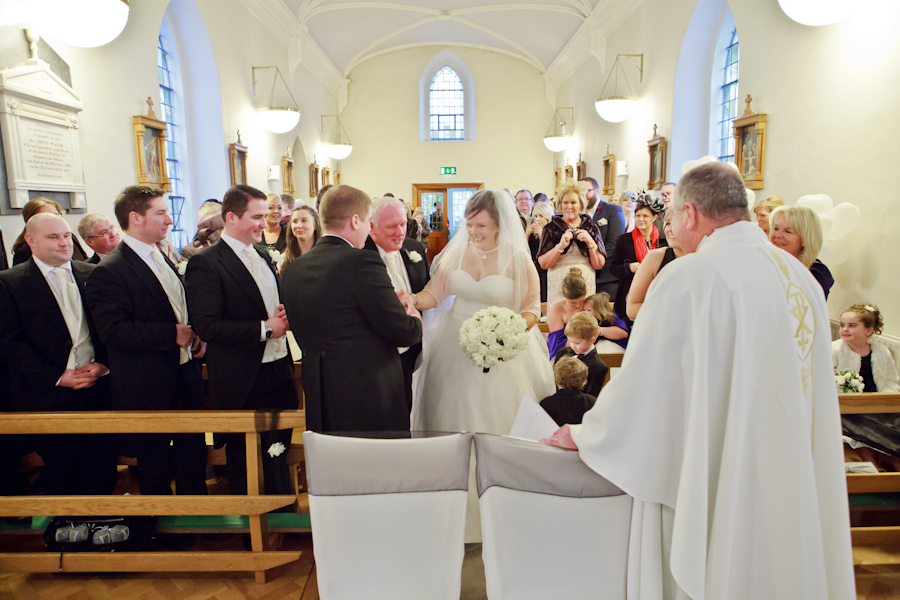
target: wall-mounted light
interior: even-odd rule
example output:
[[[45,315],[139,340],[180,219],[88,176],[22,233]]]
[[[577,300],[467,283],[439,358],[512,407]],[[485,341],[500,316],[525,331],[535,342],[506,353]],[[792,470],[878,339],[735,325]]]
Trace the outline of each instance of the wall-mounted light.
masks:
[[[325,127],[326,119],[335,119],[330,134],[326,137],[325,148],[326,154],[336,160],[341,160],[347,157],[352,151],[353,147],[338,115],[322,115],[321,120],[322,134],[325,135]]]
[[[847,0],[779,0],[779,4],[785,14],[798,23],[810,26],[819,26],[832,24],[842,20],[847,17],[853,8],[853,4]]]
[[[595,108],[599,116],[608,122],[620,122],[625,120],[633,114],[637,104],[637,99],[632,93],[619,58],[626,58],[636,66],[640,74],[640,79],[642,83],[643,65],[643,54],[621,54],[616,56],[615,61],[601,92],[601,97],[596,100]],[[618,73],[621,69],[630,96],[619,96],[617,88],[618,82]],[[603,96],[610,78],[615,71],[616,77],[613,96]],[[640,64],[634,61],[634,57],[640,59]]]
[[[555,111],[546,135],[543,139],[544,143],[548,150],[555,153],[565,150],[570,146],[572,139],[571,135],[567,130],[567,125],[574,127],[574,109],[570,107],[558,107]]]
[[[253,93],[256,94],[256,85],[266,71],[274,69],[275,73],[267,107],[258,110],[258,114],[262,125],[271,132],[278,134],[285,133],[293,129],[299,121],[301,114],[286,82],[277,66],[268,66],[266,67],[252,67],[253,77]],[[279,77],[280,77],[294,104],[294,108],[286,107],[273,107],[273,101],[276,84]],[[264,71],[258,76],[256,75],[257,71]]]
[[[123,31],[129,17],[129,8],[127,0],[81,0],[77,2],[72,0],[32,0],[31,8],[36,27],[41,35],[48,35],[73,46],[86,47],[95,47],[104,45],[112,41]]]

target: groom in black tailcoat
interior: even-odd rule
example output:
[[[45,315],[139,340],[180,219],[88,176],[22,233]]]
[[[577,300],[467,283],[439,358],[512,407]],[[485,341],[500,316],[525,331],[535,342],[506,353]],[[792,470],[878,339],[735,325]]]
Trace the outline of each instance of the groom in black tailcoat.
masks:
[[[408,294],[414,294],[422,291],[429,279],[429,269],[422,244],[415,240],[406,237],[407,223],[407,210],[402,202],[391,197],[375,198],[371,222],[371,232],[365,244],[365,249],[376,252],[385,265],[387,272],[395,291],[402,291]],[[422,346],[420,342],[410,347],[402,347],[398,349],[403,369],[404,383],[408,408],[412,410],[412,376],[417,360],[421,353]]]
[[[376,253],[361,251],[369,234],[372,202],[366,193],[342,184],[331,189],[323,196],[319,214],[325,233],[311,250],[292,262],[286,270],[282,286],[284,303],[288,319],[303,355],[303,383],[306,402],[307,429],[314,431],[388,431],[409,429],[409,414],[398,347],[408,347],[421,342],[422,328],[419,312],[407,300],[405,304],[399,300],[383,263]]]

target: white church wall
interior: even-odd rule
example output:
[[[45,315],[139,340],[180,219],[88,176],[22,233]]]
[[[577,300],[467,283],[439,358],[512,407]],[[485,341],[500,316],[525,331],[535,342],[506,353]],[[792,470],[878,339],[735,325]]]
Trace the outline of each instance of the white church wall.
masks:
[[[352,154],[342,161],[342,182],[361,188],[371,195],[380,195],[389,191],[399,197],[410,199],[412,183],[484,183],[485,188],[508,188],[514,193],[522,187],[552,195],[553,175],[553,156],[542,142],[552,115],[552,109],[545,95],[543,79],[536,69],[519,60],[499,53],[464,47],[419,47],[385,54],[364,62],[351,72],[348,103],[342,114],[342,120],[354,147]],[[465,63],[473,76],[476,108],[474,140],[446,142],[420,141],[419,120],[419,82],[423,71],[433,58],[445,50],[451,52]],[[457,166],[457,175],[442,177],[438,173],[441,166]]]
[[[208,197],[220,198],[231,184],[228,168],[228,144],[236,140],[236,130],[241,129],[242,143],[248,147],[248,183],[265,191],[282,192],[282,181],[267,181],[267,165],[281,165],[281,157],[299,136],[305,149],[320,147],[319,115],[335,113],[337,100],[302,63],[292,75],[289,71],[287,45],[278,39],[238,0],[198,0],[195,7],[174,6],[168,17],[177,41],[180,34],[209,36],[209,44],[217,73],[206,73],[185,81],[185,88],[217,76],[221,106],[212,105],[205,99],[207,110],[221,112],[221,122],[215,128],[206,123],[192,132],[190,154],[192,195],[185,210],[196,218],[197,207]],[[80,115],[80,139],[83,154],[88,211],[113,215],[113,202],[121,189],[137,182],[131,116],[147,113],[146,98],[151,96],[157,116],[161,116],[157,75],[157,38],[169,0],[145,0],[132,3],[128,24],[122,34],[110,44],[96,48],[76,48],[48,37],[48,42],[71,67],[74,90],[81,95],[85,109]],[[269,132],[256,122],[256,109],[266,105],[271,85],[271,74],[264,77],[254,98],[252,91],[251,66],[279,65],[301,110],[301,122],[293,132],[277,135]],[[24,225],[20,216],[2,216],[0,222],[8,252]],[[28,13],[21,0],[8,0],[11,10],[0,15],[0,26],[22,23]],[[185,56],[179,53],[184,79],[198,76]],[[304,170],[313,157],[296,157],[295,169]],[[178,18],[184,13],[194,19],[180,32]],[[288,96],[279,82],[275,100]],[[81,215],[66,216],[73,230]],[[187,111],[203,111],[203,103],[194,102]],[[201,16],[206,32],[197,31],[197,16]],[[309,189],[297,189],[297,197],[307,198]],[[173,0],[173,4],[187,4],[194,0]]]

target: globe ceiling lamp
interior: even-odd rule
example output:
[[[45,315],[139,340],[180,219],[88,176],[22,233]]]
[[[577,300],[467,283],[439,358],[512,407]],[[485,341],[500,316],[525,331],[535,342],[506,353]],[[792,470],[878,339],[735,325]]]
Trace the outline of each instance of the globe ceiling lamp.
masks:
[[[269,66],[265,67],[252,67],[253,77],[253,93],[256,94],[256,85],[266,71],[274,69],[275,73],[267,107],[259,109],[258,113],[260,122],[266,129],[273,133],[280,134],[288,132],[295,128],[299,121],[301,114],[286,82],[277,66]],[[276,84],[279,77],[280,77],[294,105],[294,108],[273,106],[273,102]],[[264,71],[257,78],[257,71]]]
[[[643,65],[643,54],[621,54],[617,56],[601,92],[601,97],[596,100],[595,108],[599,116],[607,121],[616,123],[628,119],[633,113],[637,105],[637,99],[632,92],[623,68],[620,62],[620,58],[626,58],[635,65],[640,74],[640,79],[642,83]],[[622,70],[622,75],[630,95],[624,96],[618,93],[618,72]],[[609,96],[604,96],[609,80],[613,73],[616,73],[613,95]],[[634,61],[635,57],[640,59],[640,64]]]
[[[125,28],[129,14],[129,8],[127,0],[32,0],[31,8],[33,12],[35,25],[41,35],[48,35],[70,45],[90,48],[104,45],[114,40]]]
[[[853,7],[852,3],[846,0],[779,0],[779,5],[786,15],[798,23],[809,26],[818,26],[829,25],[841,21],[849,15]]]
[[[325,115],[321,116],[322,134],[325,135],[326,119],[333,119],[334,121],[330,134],[326,137],[325,150],[327,155],[336,160],[342,160],[348,156],[352,151],[353,147],[338,115]]]
[[[558,107],[555,111],[546,136],[542,139],[548,150],[555,153],[565,150],[570,146],[573,137],[566,131],[567,123],[574,127],[574,109],[571,107]],[[565,117],[568,116],[568,121]]]

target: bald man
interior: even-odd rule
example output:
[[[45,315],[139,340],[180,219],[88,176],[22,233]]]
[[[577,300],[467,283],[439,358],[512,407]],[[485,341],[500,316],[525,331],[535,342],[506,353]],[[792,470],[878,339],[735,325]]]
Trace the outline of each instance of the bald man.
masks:
[[[66,411],[109,410],[110,402],[105,349],[97,337],[89,308],[83,298],[85,283],[94,266],[80,261],[72,261],[73,239],[67,223],[59,215],[43,213],[33,216],[27,223],[24,237],[33,255],[26,262],[0,273],[0,359],[9,366],[10,408],[14,411]],[[43,474],[44,492],[51,495],[80,494],[88,495],[111,494],[116,485],[116,460],[109,436],[73,434],[39,436],[38,449],[44,463]]]

